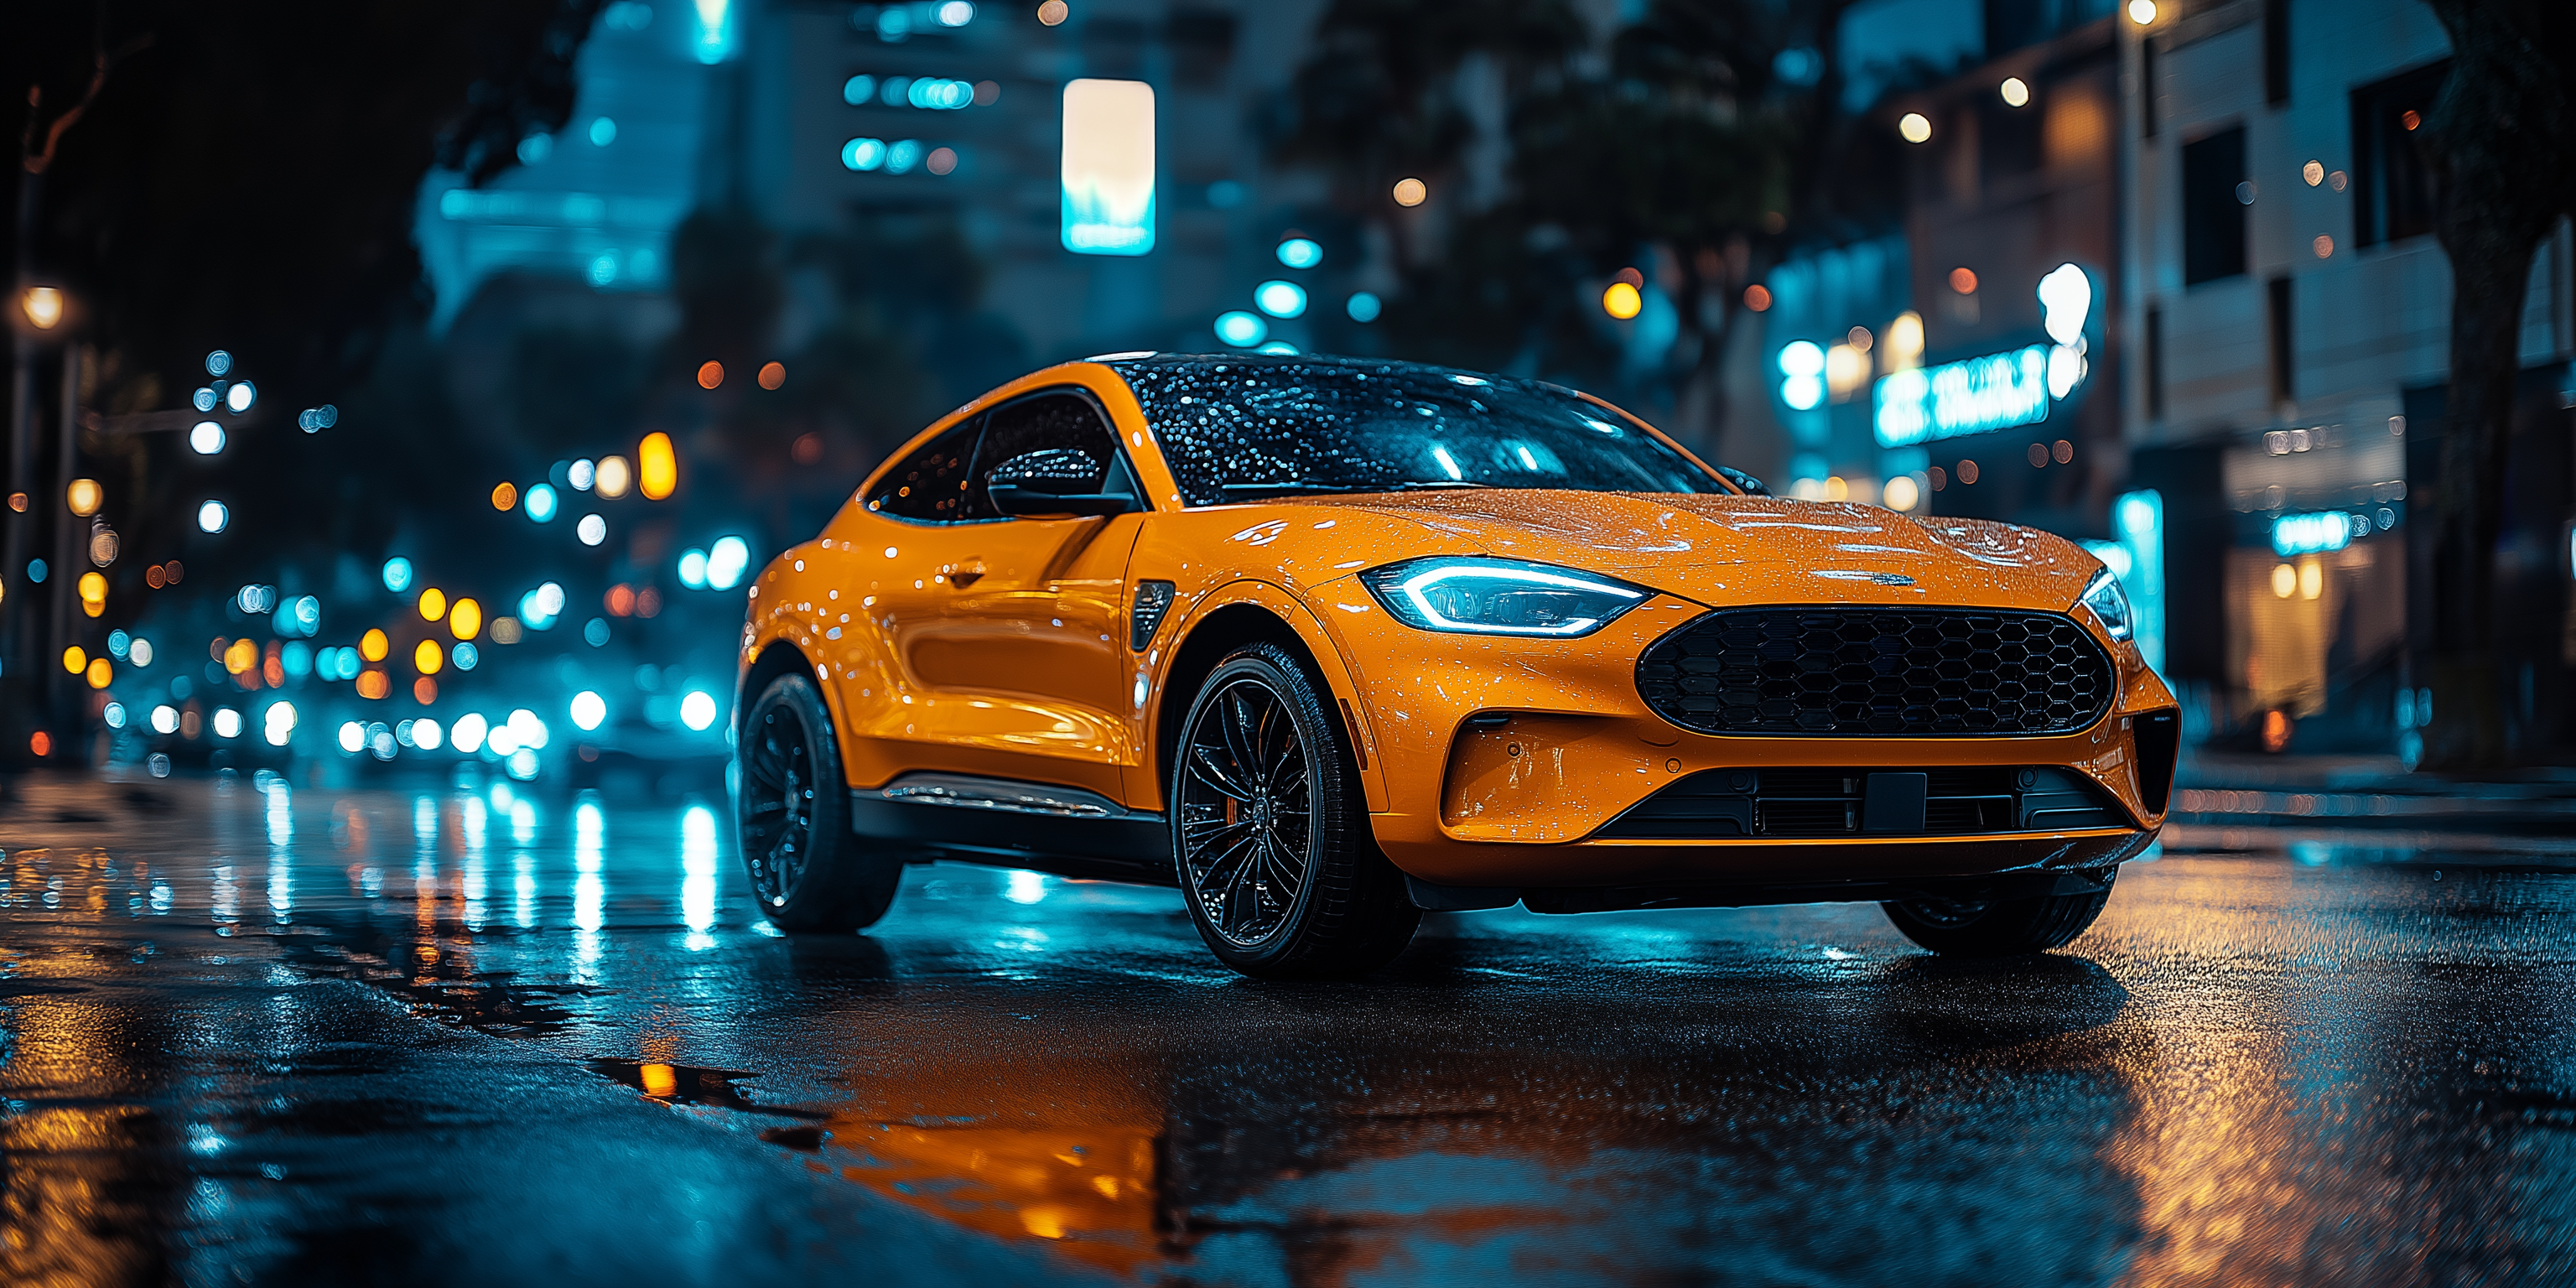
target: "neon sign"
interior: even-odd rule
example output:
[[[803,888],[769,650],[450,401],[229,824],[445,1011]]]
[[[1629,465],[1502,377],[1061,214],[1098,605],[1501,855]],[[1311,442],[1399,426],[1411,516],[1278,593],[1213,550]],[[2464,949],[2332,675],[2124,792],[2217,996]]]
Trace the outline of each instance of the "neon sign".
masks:
[[[2094,293],[2085,272],[2066,263],[2042,278],[2037,291],[2044,313],[2044,328],[2053,342],[1918,370],[1894,370],[1879,380],[1874,389],[1874,434],[1881,447],[1902,447],[2045,421],[2052,401],[2067,398],[2088,374],[2086,326]]]
[[[2045,421],[2049,407],[2049,348],[2035,345],[2020,350],[1922,369],[1893,372],[1876,383],[1874,430],[1881,447],[1900,447]]]

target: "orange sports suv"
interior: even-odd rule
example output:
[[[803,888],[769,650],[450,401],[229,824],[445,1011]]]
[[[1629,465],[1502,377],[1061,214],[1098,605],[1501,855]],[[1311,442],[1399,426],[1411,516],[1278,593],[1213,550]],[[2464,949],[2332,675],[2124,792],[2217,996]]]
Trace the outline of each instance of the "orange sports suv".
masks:
[[[785,930],[848,930],[884,915],[906,863],[955,860],[1179,887],[1209,949],[1235,970],[1262,976],[1349,974],[1383,965],[1406,945],[1423,911],[1523,906],[1546,913],[1871,899],[1924,947],[1964,954],[2030,953],[2067,943],[2097,916],[2121,862],[2145,850],[2162,823],[2179,740],[2176,703],[2134,646],[2130,605],[2102,565],[2066,539],[1997,523],[1777,498],[1599,399],[1541,382],[1388,361],[1299,356],[1124,354],[1065,364],[1014,381],[936,422],[873,474],[818,537],[779,554],[751,585],[736,706],[741,849],[763,912]]]

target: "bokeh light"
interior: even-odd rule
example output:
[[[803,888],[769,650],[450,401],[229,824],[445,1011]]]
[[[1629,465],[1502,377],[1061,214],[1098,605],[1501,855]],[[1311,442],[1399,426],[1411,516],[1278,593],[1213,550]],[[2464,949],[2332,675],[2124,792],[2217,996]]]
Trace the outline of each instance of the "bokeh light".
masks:
[[[447,618],[451,633],[460,641],[474,639],[480,632],[483,618],[481,606],[477,600],[469,597],[458,599],[449,610]]]
[[[226,435],[221,425],[217,422],[209,420],[199,422],[191,429],[188,441],[192,451],[201,455],[213,455],[219,453],[225,445]]]
[[[398,594],[407,590],[413,582],[413,568],[409,559],[397,556],[386,560],[381,569],[381,580],[387,590]]]
[[[595,495],[608,499],[622,498],[632,484],[632,470],[627,460],[621,456],[611,455],[600,460],[594,470],[593,490]]]
[[[600,514],[592,513],[583,516],[576,525],[576,535],[581,543],[588,546],[598,546],[604,541],[606,534],[606,522]]]
[[[704,731],[713,724],[718,714],[714,697],[703,690],[693,690],[683,698],[680,709],[680,715],[683,725],[694,731]]]
[[[708,553],[705,573],[707,585],[714,590],[728,590],[739,584],[748,568],[750,555],[748,545],[741,537],[729,535],[720,538],[712,544]]]
[[[88,517],[96,514],[103,504],[103,489],[97,481],[89,478],[76,478],[70,482],[66,490],[67,507],[77,516]]]
[[[1271,280],[1263,283],[1255,289],[1254,298],[1257,307],[1263,312],[1278,318],[1294,318],[1303,314],[1307,306],[1307,294],[1302,287],[1284,280]]]
[[[1379,296],[1370,291],[1355,291],[1346,302],[1346,313],[1354,321],[1366,324],[1375,321],[1381,314],[1383,305]]]
[[[555,517],[559,504],[557,492],[550,484],[540,483],[531,486],[525,493],[523,509],[531,520],[538,523],[548,523]]]
[[[1249,311],[1234,310],[1221,314],[1214,322],[1214,332],[1223,343],[1240,348],[1253,347],[1267,337],[1267,323],[1259,316]]]
[[[669,434],[657,431],[646,436],[639,444],[637,461],[638,487],[645,499],[658,501],[669,497],[676,490],[677,474],[675,449]]]
[[[1275,251],[1277,259],[1282,265],[1294,269],[1309,269],[1321,264],[1324,252],[1318,243],[1307,237],[1291,237],[1280,242]]]
[[[424,621],[440,621],[446,614],[448,602],[444,593],[436,587],[423,590],[417,600],[417,610]]]
[[[1642,297],[1637,287],[1625,281],[1618,281],[1610,284],[1605,290],[1601,299],[1603,310],[1613,319],[1626,320],[1635,318],[1642,311]]]
[[[362,637],[358,647],[361,655],[367,662],[380,662],[388,655],[390,644],[389,638],[383,630],[371,628]]]
[[[1428,194],[1427,185],[1419,178],[1407,177],[1396,181],[1391,190],[1391,196],[1398,205],[1409,208],[1422,205],[1427,199]]]
[[[585,690],[575,695],[569,703],[569,716],[575,725],[586,732],[594,730],[605,720],[606,710],[604,701],[596,691]]]

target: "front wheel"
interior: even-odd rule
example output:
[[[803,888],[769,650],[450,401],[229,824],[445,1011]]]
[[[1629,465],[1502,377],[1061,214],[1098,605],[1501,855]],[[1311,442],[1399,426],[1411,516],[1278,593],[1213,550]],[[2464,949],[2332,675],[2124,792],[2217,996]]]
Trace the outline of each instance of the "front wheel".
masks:
[[[740,733],[740,784],[737,809],[741,853],[757,904],[770,921],[787,931],[849,931],[875,923],[888,909],[903,871],[901,861],[871,847],[850,831],[848,793],[831,718],[811,680],[793,673],[774,679],[754,701]]]
[[[1295,654],[1273,643],[1256,643],[1234,653],[1209,676],[1189,708],[1172,773],[1172,826],[1177,872],[1194,921],[1208,947],[1231,968],[1250,976],[1286,978],[1358,975],[1384,965],[1407,946],[1421,915],[1405,894],[1402,876],[1378,851],[1367,826],[1365,794],[1326,701]]]
[[[1950,899],[1930,896],[1881,904],[1891,922],[1918,945],[1944,955],[1967,957],[1998,957],[2031,954],[2061,947],[2075,939],[2093,923],[2106,904],[2118,870],[2112,867],[2103,874],[2103,889],[2087,893],[2036,896],[2014,899]]]

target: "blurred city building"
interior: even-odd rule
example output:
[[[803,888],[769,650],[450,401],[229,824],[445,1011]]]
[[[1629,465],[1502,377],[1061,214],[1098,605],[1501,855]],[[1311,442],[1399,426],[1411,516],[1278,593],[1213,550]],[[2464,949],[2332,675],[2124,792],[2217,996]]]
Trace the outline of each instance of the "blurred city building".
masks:
[[[2439,478],[2452,271],[2433,234],[2435,175],[2415,137],[2447,71],[2448,42],[2431,10],[2413,1],[2184,0],[2151,6],[2152,22],[2121,21],[2123,83],[2123,333],[2132,339],[2122,395],[2135,484],[2157,490],[2166,505],[2171,675],[2194,692],[2206,728],[2271,748],[2407,750],[2430,691],[2420,663],[2429,647],[2429,525],[2415,523]],[[2565,391],[2576,340],[2569,233],[2563,223],[2534,265],[2520,343],[2527,392],[2516,435],[2498,598],[2507,606],[2499,673],[2518,680],[2517,743],[2548,745],[2563,725],[2571,464]]]

